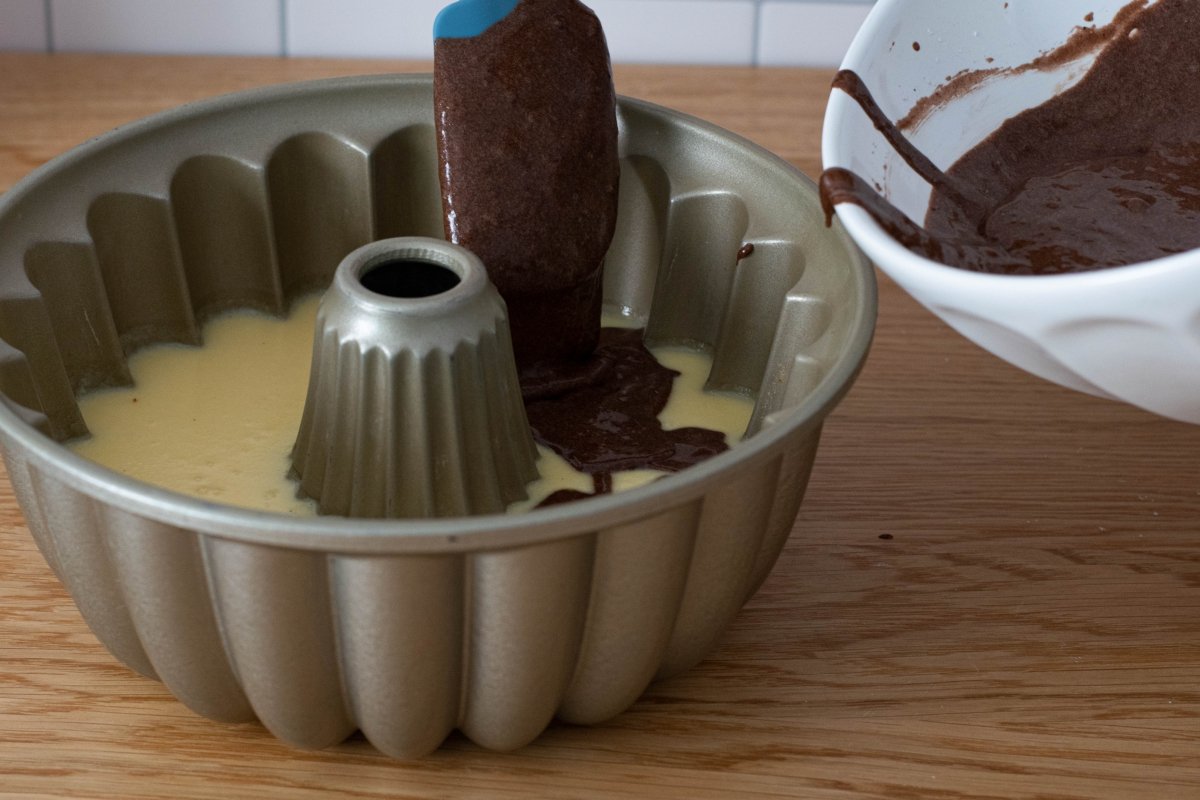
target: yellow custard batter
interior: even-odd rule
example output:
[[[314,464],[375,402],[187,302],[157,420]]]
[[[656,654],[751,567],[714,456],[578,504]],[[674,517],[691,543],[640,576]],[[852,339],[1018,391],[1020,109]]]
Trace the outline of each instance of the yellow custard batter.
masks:
[[[76,453],[124,474],[178,492],[230,505],[295,515],[315,515],[316,502],[297,496],[297,483],[289,478],[290,454],[301,419],[307,389],[318,295],[299,301],[285,319],[251,311],[235,311],[216,317],[203,327],[203,347],[162,344],[143,348],[128,359],[134,386],[94,391],[81,397],[78,405],[92,435],[68,444]],[[702,388],[712,362],[710,356],[693,350],[657,348],[652,351],[661,363],[682,373],[660,418],[665,428],[699,426],[723,432],[730,444],[741,438],[753,409],[753,401],[744,396],[706,392]],[[509,511],[529,509],[557,489],[573,488],[590,493],[593,481],[548,450],[539,447],[539,478],[529,485],[529,499],[512,504]],[[615,492],[641,485],[662,475],[648,469],[613,474]],[[622,318],[606,319],[605,325],[631,324]]]

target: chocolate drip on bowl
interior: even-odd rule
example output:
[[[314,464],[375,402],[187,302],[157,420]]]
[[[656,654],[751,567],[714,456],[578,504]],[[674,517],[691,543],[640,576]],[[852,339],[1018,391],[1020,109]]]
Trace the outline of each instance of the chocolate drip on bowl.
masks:
[[[1015,274],[1053,274],[1085,271],[1140,262],[1200,247],[1200,59],[1200,8],[1187,0],[1161,0],[1157,4],[1131,3],[1104,29],[1109,41],[1080,82],[1043,104],[1012,117],[943,173],[912,145],[882,111],[857,75],[843,71],[833,83],[858,103],[905,161],[930,183],[932,192],[923,228],[912,222],[858,177],[841,168],[828,169],[820,182],[827,211],[839,202],[861,205],[897,240],[917,254],[964,269]]]

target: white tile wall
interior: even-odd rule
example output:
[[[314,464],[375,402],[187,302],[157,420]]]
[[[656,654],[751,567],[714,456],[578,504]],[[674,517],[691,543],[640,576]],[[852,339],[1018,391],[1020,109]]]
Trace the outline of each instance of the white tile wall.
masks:
[[[292,55],[296,56],[428,58],[433,54],[430,33],[434,15],[448,0],[0,0],[0,50],[29,50]],[[615,62],[836,66],[874,0],[587,0],[604,24]]]
[[[74,51],[240,54],[279,54],[282,40],[278,0],[50,0],[49,15],[53,45],[57,50]]]
[[[448,0],[408,0],[384,2],[377,0],[282,0],[286,32],[285,45],[287,55],[299,56],[368,57],[430,59],[433,54],[431,34],[434,18]]]
[[[0,0],[0,50],[44,50],[48,47],[45,4],[42,0]]]
[[[753,64],[756,3],[752,0],[584,0],[602,21],[612,61],[630,63],[680,63]]]
[[[788,2],[784,0],[764,0],[760,6],[758,48],[758,63],[767,66],[789,65],[818,67],[838,65],[871,7],[867,4],[824,2]]]

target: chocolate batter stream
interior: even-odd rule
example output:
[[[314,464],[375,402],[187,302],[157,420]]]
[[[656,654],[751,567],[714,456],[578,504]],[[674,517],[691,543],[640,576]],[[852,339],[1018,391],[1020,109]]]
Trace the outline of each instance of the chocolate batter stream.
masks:
[[[575,0],[521,0],[509,14],[475,37],[436,39],[434,91],[446,239],[472,250],[486,265],[490,279],[507,302],[518,366],[522,369],[540,361],[579,359],[595,348],[600,324],[602,263],[615,229],[619,172],[614,92],[604,35],[594,14]]]
[[[918,254],[958,267],[992,273],[1046,275],[1120,266],[1200,247],[1200,47],[1200,5],[1190,0],[1162,0],[1153,6],[1139,0],[1126,6],[1109,26],[1108,42],[1087,74],[1071,89],[1012,118],[943,173],[914,148],[880,110],[856,74],[840,72],[833,85],[855,98],[901,155],[933,188],[924,228],[900,213],[860,178],[842,167],[826,170],[820,181],[827,216],[839,202],[860,204],[901,243]]]
[[[608,52],[596,15],[575,0],[521,0],[504,17],[476,35],[436,39],[434,92],[446,238],[477,253],[506,303],[526,408],[534,438],[592,477],[596,493],[610,492],[612,472],[640,468],[676,471],[728,448],[723,433],[697,428],[664,431],[656,417],[668,400],[675,372],[661,366],[642,344],[642,331],[600,328],[603,260],[615,229],[619,170],[615,101]],[[586,494],[565,491],[552,494],[543,504],[573,500]]]

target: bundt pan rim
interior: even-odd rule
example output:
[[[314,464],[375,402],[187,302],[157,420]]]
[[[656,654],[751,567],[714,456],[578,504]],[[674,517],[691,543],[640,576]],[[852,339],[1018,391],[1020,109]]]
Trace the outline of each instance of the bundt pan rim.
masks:
[[[206,535],[252,543],[308,550],[334,550],[345,553],[460,552],[525,545],[578,535],[652,515],[669,504],[703,495],[708,484],[735,462],[755,463],[777,454],[799,430],[817,428],[850,388],[866,357],[874,331],[877,297],[873,268],[835,220],[833,226],[852,271],[852,335],[813,391],[782,413],[779,419],[725,453],[662,480],[615,495],[606,495],[514,515],[496,514],[442,519],[382,520],[329,517],[302,518],[218,504],[167,490],[120,474],[77,455],[29,425],[7,402],[0,402],[0,436],[9,457],[35,458],[38,467],[101,503],[116,503],[125,511],[176,527],[195,529]],[[131,122],[88,140],[31,172],[0,197],[0,220],[41,182],[112,146],[197,118],[252,104],[360,88],[426,86],[431,82],[428,74],[412,73],[329,78],[253,88],[196,101]],[[733,143],[747,156],[788,172],[815,199],[816,184],[794,166],[753,142],[694,116],[650,102],[622,96],[618,100],[619,113],[639,112],[651,114],[707,137],[716,137]]]

